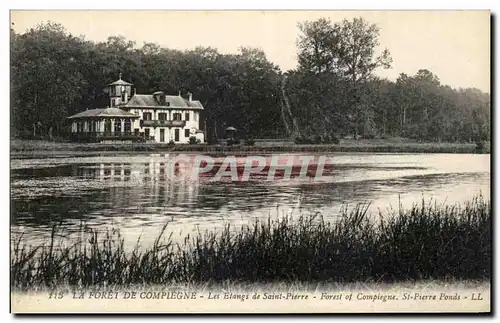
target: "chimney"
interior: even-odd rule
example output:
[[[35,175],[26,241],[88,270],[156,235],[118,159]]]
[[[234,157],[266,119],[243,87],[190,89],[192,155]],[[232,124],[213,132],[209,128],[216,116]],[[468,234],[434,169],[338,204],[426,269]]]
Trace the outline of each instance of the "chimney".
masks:
[[[188,92],[188,97],[189,97],[188,101],[191,102],[192,102],[192,93],[190,92]]]

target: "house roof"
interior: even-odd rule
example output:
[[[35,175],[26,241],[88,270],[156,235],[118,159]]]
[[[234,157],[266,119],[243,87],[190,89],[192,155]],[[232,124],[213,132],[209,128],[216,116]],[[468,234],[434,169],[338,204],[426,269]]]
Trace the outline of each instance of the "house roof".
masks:
[[[199,108],[203,109],[203,104],[202,106],[201,102],[196,100],[197,101],[191,101],[191,106],[195,107],[199,107]]]
[[[132,86],[133,84],[127,82],[122,80],[123,79],[120,79],[116,81],[109,84],[108,85],[108,86],[117,85],[127,85]]]
[[[135,114],[128,112],[118,108],[107,108],[103,109],[92,109],[81,112],[67,118],[70,119],[81,118],[104,117],[120,117],[125,118],[129,117],[130,118],[139,118],[139,116]]]
[[[136,94],[122,107],[131,108],[181,108],[188,109],[203,110],[202,102],[196,101],[192,101],[190,102],[180,96],[165,95],[165,101],[169,102],[169,106],[161,105],[155,99],[153,95]]]

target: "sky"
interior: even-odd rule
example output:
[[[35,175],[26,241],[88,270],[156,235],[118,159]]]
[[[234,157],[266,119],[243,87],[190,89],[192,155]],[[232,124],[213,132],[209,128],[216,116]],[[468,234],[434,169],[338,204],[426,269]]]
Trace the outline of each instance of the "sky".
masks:
[[[371,23],[377,24],[380,29],[380,45],[376,52],[380,52],[385,48],[390,50],[393,61],[392,68],[387,70],[377,70],[376,75],[395,81],[401,72],[412,76],[420,69],[428,69],[439,77],[442,83],[457,88],[475,87],[490,93],[490,11],[484,11],[219,11],[54,11],[11,11],[11,25],[17,33],[22,33],[38,24],[50,21],[59,23],[75,36],[84,35],[87,40],[104,41],[110,36],[123,35],[129,40],[135,41],[138,48],[146,42],[152,42],[173,49],[190,49],[200,46],[217,48],[221,53],[236,53],[241,46],[261,48],[266,54],[269,60],[278,65],[284,71],[295,68],[297,64],[296,41],[299,33],[298,22],[315,20],[321,17],[329,18],[333,22],[339,22],[346,18],[362,17]]]

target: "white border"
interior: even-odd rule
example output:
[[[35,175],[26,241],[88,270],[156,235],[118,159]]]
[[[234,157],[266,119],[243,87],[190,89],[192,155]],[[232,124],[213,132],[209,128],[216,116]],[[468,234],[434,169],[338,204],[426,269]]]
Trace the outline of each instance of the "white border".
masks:
[[[10,8],[5,8],[2,12],[6,27],[9,22],[9,9],[129,9],[171,9],[175,10],[186,9],[190,10],[199,9],[211,10],[224,9],[235,9],[239,10],[252,9],[256,10],[275,9],[285,10],[289,9],[330,10],[348,9],[369,10],[416,10],[448,9],[452,10],[489,9],[498,14],[499,0],[451,1],[421,0],[413,2],[397,1],[365,1],[355,0],[338,2],[312,0],[306,1],[258,0],[242,2],[230,1],[181,1],[175,2],[155,1],[103,1],[89,0],[84,3],[73,3],[66,0],[52,0],[43,2],[31,1],[15,1]],[[5,240],[9,237],[9,226],[10,212],[6,210],[10,203],[9,194],[10,187],[9,182],[9,127],[0,127],[0,142],[3,154],[0,178],[2,178],[1,193],[1,205],[5,211],[0,217]],[[9,75],[9,66],[6,61],[9,61],[9,28],[3,28],[0,33],[2,40],[2,60],[3,92],[1,98],[4,102],[1,106],[5,111],[9,111],[9,88],[10,84]],[[15,318],[9,314],[9,274],[8,263],[10,266],[9,253],[9,244],[6,240],[0,254],[4,260],[1,290],[2,318],[10,321]],[[96,322],[103,321],[111,317],[86,317],[85,320]],[[175,321],[180,318],[168,317],[157,317],[153,319]],[[498,309],[498,294],[492,307]],[[10,118],[4,111],[4,123],[8,122]],[[498,85],[495,81],[493,93],[498,93]],[[332,317],[337,321],[343,321],[348,319],[341,317]],[[498,43],[498,34],[494,31],[495,43]],[[497,138],[495,129],[495,152],[497,149]],[[133,317],[133,321],[142,321],[141,317]],[[35,318],[25,318],[24,321],[34,321]],[[387,317],[381,317],[377,319],[386,321]],[[493,123],[497,124],[498,112]],[[404,320],[414,320],[405,316]],[[467,320],[476,319],[472,317],[466,317]],[[242,319],[234,317],[227,317],[231,319]],[[53,320],[52,316],[44,319]],[[497,66],[493,75],[497,74]],[[360,319],[352,317],[348,320]],[[495,22],[498,26],[498,16]],[[493,109],[498,108],[496,103]],[[69,318],[64,316],[63,321]],[[260,316],[259,320],[265,319]],[[112,318],[118,320],[123,318]],[[213,319],[220,319],[218,316]],[[286,320],[291,318],[286,316]]]
[[[412,10],[453,9],[457,10],[476,9],[490,9],[495,7],[495,0],[479,0],[471,1],[457,0],[452,2],[439,0],[439,1],[426,0],[413,2],[384,0],[380,1],[358,0],[329,2],[331,1],[314,0],[304,1],[292,0],[285,2],[274,0],[234,1],[211,1],[191,0],[172,2],[166,2],[161,0],[136,2],[132,1],[101,1],[91,0],[87,1],[83,4],[70,2],[63,0],[58,0],[44,1],[42,6],[40,2],[23,0],[15,2],[11,9],[125,9],[175,9],[202,10],[228,10],[233,9],[246,10],[250,9],[261,10],[269,9],[288,10],[292,9],[299,10],[353,10],[357,9],[362,10]]]

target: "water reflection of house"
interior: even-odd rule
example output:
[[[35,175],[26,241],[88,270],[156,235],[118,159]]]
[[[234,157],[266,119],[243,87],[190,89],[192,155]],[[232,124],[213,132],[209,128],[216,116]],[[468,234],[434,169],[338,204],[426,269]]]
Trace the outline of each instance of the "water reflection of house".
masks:
[[[180,95],[166,95],[161,90],[151,94],[132,94],[132,84],[122,80],[120,75],[120,79],[108,85],[105,90],[108,94],[110,102],[109,107],[100,109],[92,109],[81,112],[70,117],[72,138],[77,141],[90,141],[99,142],[111,140],[122,140],[133,141],[144,140],[162,143],[173,141],[175,143],[188,143],[192,136],[204,142],[204,135],[200,128],[200,113],[204,108],[200,101],[193,100],[190,92],[187,100]]]
[[[97,179],[102,182],[108,183],[113,190],[114,194],[123,194],[123,187],[141,191],[141,193],[131,197],[132,199],[146,198],[161,201],[167,200],[177,203],[182,203],[195,200],[198,198],[200,182],[196,178],[192,179],[187,172],[184,172],[178,168],[174,167],[166,161],[159,161],[152,157],[149,162],[141,163],[101,163],[96,167],[88,168],[86,167],[78,169],[78,176]]]

